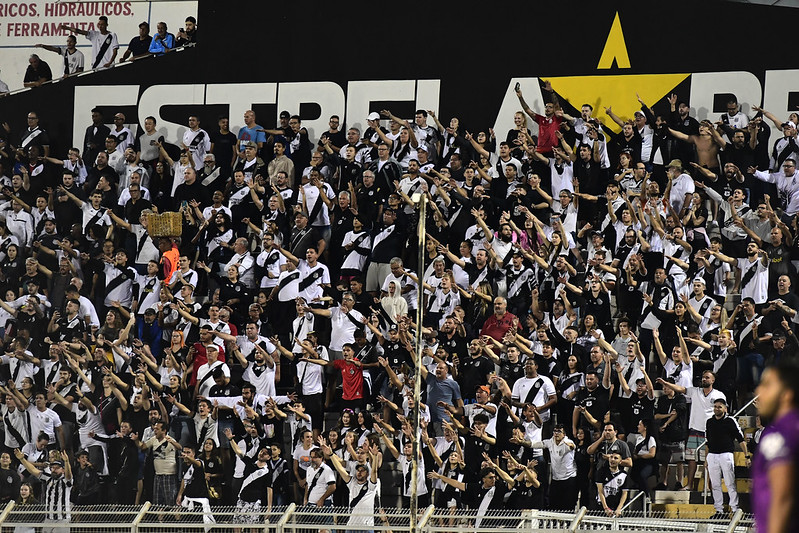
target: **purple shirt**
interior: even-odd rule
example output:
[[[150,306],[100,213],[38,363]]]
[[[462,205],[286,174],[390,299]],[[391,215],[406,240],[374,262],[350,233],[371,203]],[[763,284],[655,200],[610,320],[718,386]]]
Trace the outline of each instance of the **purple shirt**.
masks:
[[[764,532],[768,531],[768,524],[771,495],[768,479],[769,469],[773,466],[789,462],[799,466],[799,410],[795,409],[784,415],[763,431],[758,447],[753,466],[753,502],[757,531]],[[789,519],[789,531],[799,531],[799,517],[796,512],[799,507],[799,492],[795,491],[794,495],[793,515]]]

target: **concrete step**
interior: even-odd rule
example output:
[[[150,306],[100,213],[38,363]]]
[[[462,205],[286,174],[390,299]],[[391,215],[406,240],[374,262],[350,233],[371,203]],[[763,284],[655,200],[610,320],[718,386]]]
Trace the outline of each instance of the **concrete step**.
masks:
[[[655,490],[654,495],[653,504],[689,504],[691,495],[689,491],[669,490]]]
[[[669,519],[708,519],[716,512],[712,504],[684,504],[680,503],[668,504],[663,504],[657,503],[652,505],[652,511],[664,513],[663,517]]]
[[[691,508],[703,509],[705,505],[709,505],[712,509],[713,498],[711,493],[708,493],[706,499],[702,491],[670,491],[659,490],[654,493],[652,506],[653,510],[667,510],[666,508],[670,506],[678,506],[673,508],[678,510],[681,509],[685,510]],[[739,506],[746,512],[750,512],[751,507],[750,502],[750,494],[746,492],[739,492]],[[728,499],[725,496],[725,504]],[[685,506],[684,508],[679,506]]]
[[[752,485],[752,480],[748,478],[737,478],[736,481],[736,489],[739,494],[746,494],[751,493]],[[698,492],[702,491],[704,487],[704,480],[700,480],[698,483]],[[722,480],[722,490],[725,494],[727,491],[726,485]]]

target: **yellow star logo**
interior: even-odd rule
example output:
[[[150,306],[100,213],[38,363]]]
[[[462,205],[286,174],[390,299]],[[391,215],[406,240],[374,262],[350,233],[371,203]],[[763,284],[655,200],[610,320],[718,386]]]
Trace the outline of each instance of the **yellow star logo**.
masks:
[[[578,109],[584,104],[591,104],[594,109],[594,116],[604,116],[604,107],[612,106],[615,114],[623,119],[631,118],[640,107],[635,96],[637,92],[649,107],[668,94],[691,74],[685,73],[676,74],[638,74],[548,78],[557,92]],[[621,69],[627,69],[631,66],[618,11],[615,16],[602,53],[597,66],[598,70],[610,69],[614,64]],[[604,121],[613,131],[619,131],[621,127],[609,120]]]
[[[584,104],[591,104],[594,109],[594,116],[604,117],[604,108],[612,106],[614,114],[623,119],[630,118],[641,108],[635,96],[637,92],[649,107],[667,95],[691,74],[685,73],[678,74],[656,74],[562,77],[547,78],[558,93],[578,109]],[[620,127],[609,119],[602,121],[614,131],[620,131]]]

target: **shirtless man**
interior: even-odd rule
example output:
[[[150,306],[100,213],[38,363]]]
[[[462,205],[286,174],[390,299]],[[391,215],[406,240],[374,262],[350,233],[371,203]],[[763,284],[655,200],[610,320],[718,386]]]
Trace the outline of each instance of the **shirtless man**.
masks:
[[[695,145],[699,161],[699,165],[707,168],[718,175],[720,170],[719,157],[718,159],[719,150],[724,148],[726,144],[723,138],[716,130],[709,121],[705,120],[700,122],[698,135],[690,135],[668,128],[669,133],[677,139]]]

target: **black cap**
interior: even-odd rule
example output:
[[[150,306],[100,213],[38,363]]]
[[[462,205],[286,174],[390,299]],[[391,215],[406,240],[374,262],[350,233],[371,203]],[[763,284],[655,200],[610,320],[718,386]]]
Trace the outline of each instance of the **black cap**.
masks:
[[[280,119],[286,119],[290,118],[291,114],[287,111],[281,111],[280,115],[279,116]]]

